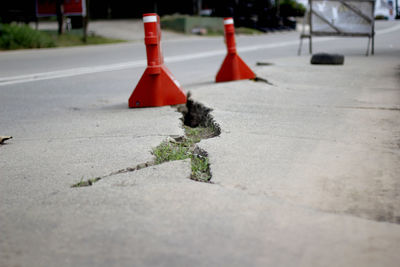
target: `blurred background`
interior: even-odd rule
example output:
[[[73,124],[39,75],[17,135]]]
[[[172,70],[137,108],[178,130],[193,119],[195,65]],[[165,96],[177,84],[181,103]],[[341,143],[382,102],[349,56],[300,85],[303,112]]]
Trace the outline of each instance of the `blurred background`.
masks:
[[[88,44],[109,43],[123,41],[140,40],[142,36],[140,19],[143,13],[158,13],[162,18],[161,26],[166,30],[182,34],[215,35],[223,35],[223,28],[219,18],[224,17],[233,17],[237,33],[254,34],[286,30],[293,30],[301,28],[308,1],[303,0],[179,0],[161,1],[157,0],[137,1],[111,0],[7,0],[1,2],[0,15],[0,49],[37,48]],[[394,20],[399,17],[399,0],[375,0],[375,18],[383,20]]]
[[[303,16],[307,0],[221,0],[217,1],[209,0],[181,0],[159,1],[155,0],[139,1],[109,0],[17,0],[9,0],[7,1],[2,1],[0,11],[0,18],[3,23],[18,22],[24,22],[26,23],[49,17],[56,14],[38,14],[38,9],[49,9],[49,7],[63,4],[68,5],[81,2],[86,6],[87,14],[92,20],[107,19],[115,19],[140,18],[143,13],[152,12],[156,12],[161,16],[174,14],[178,13],[183,14],[220,17],[234,16],[236,26],[244,26],[254,28],[270,28],[282,26],[282,24],[290,26],[290,24],[286,19],[290,17]],[[376,17],[382,19],[394,19],[399,16],[398,4],[398,0],[376,0]],[[78,23],[77,15],[71,16],[73,26]]]

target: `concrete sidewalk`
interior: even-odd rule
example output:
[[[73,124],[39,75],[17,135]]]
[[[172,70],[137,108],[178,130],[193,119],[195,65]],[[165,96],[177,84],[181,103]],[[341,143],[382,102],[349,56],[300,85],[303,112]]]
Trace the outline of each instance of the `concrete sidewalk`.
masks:
[[[70,107],[63,117],[55,117],[46,121],[26,121],[25,125],[13,128],[15,138],[0,147],[1,180],[0,185],[0,266],[291,266],[398,266],[400,237],[400,146],[400,99],[398,53],[371,57],[346,57],[345,66],[311,66],[307,57],[274,60],[274,65],[255,68],[258,76],[268,79],[273,85],[260,82],[246,81],[204,85],[192,89],[193,99],[213,109],[212,115],[222,130],[221,136],[199,142],[200,147],[207,151],[211,160],[212,184],[190,181],[190,162],[176,161],[108,177],[89,187],[69,188],[78,180],[102,175],[151,160],[151,149],[170,136],[183,135],[179,114],[171,107],[130,110],[119,104],[120,98],[83,109]]]
[[[112,38],[125,40],[132,41],[138,41],[143,42],[144,38],[144,32],[143,23],[142,19],[126,19],[124,20],[109,20],[91,21],[89,25],[89,31],[93,32],[98,35],[107,37]],[[162,37],[163,41],[170,40],[176,40],[189,38],[193,38],[197,37],[166,30],[162,30]]]
[[[143,23],[142,19],[117,19],[112,20],[94,20],[89,22],[88,29],[88,34],[94,34],[105,37],[129,41],[138,41],[143,42],[144,38],[144,34]],[[198,36],[192,35],[188,35],[167,30],[163,30],[162,35],[163,41],[170,40],[177,40],[191,38],[199,38]],[[41,21],[38,25],[38,30],[57,30],[57,22]],[[35,23],[31,23],[31,27],[35,28],[36,27]]]

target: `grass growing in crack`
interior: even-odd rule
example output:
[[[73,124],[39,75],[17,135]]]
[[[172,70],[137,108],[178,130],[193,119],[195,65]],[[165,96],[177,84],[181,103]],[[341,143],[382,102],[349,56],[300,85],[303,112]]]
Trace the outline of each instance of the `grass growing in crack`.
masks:
[[[191,160],[191,179],[198,181],[205,182],[209,182],[211,178],[211,174],[209,165],[209,161],[207,157],[205,157],[198,155],[192,155]]]
[[[81,179],[81,181],[75,184],[74,184],[71,186],[72,188],[79,187],[91,186],[92,185],[96,182],[102,179],[99,177],[95,177],[97,178],[93,178],[86,180]]]
[[[177,142],[176,143],[172,142],[165,141],[162,143],[154,149],[153,148],[153,153],[156,158],[155,160],[155,164],[160,164],[164,162],[179,160],[183,160],[188,158],[190,157],[190,153],[189,151],[190,147],[183,143]]]
[[[207,139],[216,136],[216,130],[213,124],[209,127],[199,127],[193,128],[188,126],[184,126],[185,133],[186,135],[186,139],[194,143],[198,143],[199,142],[203,139]]]
[[[155,157],[155,164],[160,164],[165,162],[178,160],[191,159],[191,179],[198,181],[205,182],[210,182],[211,176],[209,165],[209,161],[207,156],[199,155],[195,154],[194,152],[196,145],[194,145],[202,139],[196,139],[184,138],[179,141],[165,141],[157,147],[153,149],[153,153]]]
[[[197,143],[204,139],[216,136],[216,130],[214,126],[206,127],[199,127],[193,128],[188,126],[184,126],[185,133],[185,137],[170,141],[165,141],[155,148],[154,148],[152,152],[155,157],[155,164],[160,164],[165,162],[178,160],[191,159],[191,179],[203,182],[209,182],[211,178],[211,175],[208,156],[204,152],[200,151],[200,155],[195,153]]]

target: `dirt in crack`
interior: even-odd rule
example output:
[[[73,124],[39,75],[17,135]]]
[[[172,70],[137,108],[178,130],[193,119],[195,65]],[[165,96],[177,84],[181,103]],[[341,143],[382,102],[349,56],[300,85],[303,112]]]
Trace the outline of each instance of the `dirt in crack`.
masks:
[[[274,84],[270,82],[266,79],[261,77],[256,76],[253,80],[252,78],[253,81],[258,82],[262,82],[272,86],[276,86]]]
[[[210,182],[212,174],[211,173],[208,155],[206,151],[198,147],[197,143],[199,143],[202,139],[206,139],[218,136],[221,131],[219,126],[214,120],[210,113],[212,110],[199,103],[192,100],[189,93],[186,105],[181,105],[177,106],[177,110],[183,114],[182,121],[184,125],[185,136],[171,140],[167,140],[153,150],[153,153],[156,157],[156,163],[160,163],[173,160],[177,160],[190,158],[191,162],[191,179],[194,180],[204,182]]]
[[[119,174],[131,172],[141,169],[171,161],[189,159],[191,160],[191,179],[197,181],[210,183],[211,177],[212,176],[208,157],[208,153],[197,145],[201,140],[211,138],[220,135],[220,127],[215,122],[213,118],[210,114],[212,110],[197,102],[193,101],[190,97],[190,93],[188,93],[188,99],[186,104],[174,106],[183,116],[182,119],[185,135],[177,138],[169,138],[152,150],[155,160],[151,161],[116,171],[106,175],[92,178],[85,180],[82,179],[70,187],[80,187],[91,186],[102,179],[110,177]]]

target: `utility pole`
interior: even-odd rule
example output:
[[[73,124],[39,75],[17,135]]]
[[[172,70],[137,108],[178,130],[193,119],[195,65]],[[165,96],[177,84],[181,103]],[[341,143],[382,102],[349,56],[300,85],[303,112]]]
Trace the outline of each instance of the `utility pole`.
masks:
[[[276,16],[278,16],[279,18],[280,14],[280,1],[279,0],[275,0],[276,10]]]
[[[154,13],[158,13],[158,5],[157,1],[154,1],[154,3],[153,7]]]
[[[83,40],[86,44],[87,40],[87,35],[89,19],[89,10],[90,0],[83,0],[81,1],[85,1],[86,10],[86,14],[82,14],[83,30]]]
[[[63,29],[64,15],[64,11],[63,0],[57,0],[56,3],[56,11],[58,26],[58,33],[59,35],[63,34]]]
[[[202,7],[202,0],[193,0],[193,14],[196,15],[200,15],[200,14]]]
[[[202,8],[202,0],[197,0],[198,15],[200,15]]]

